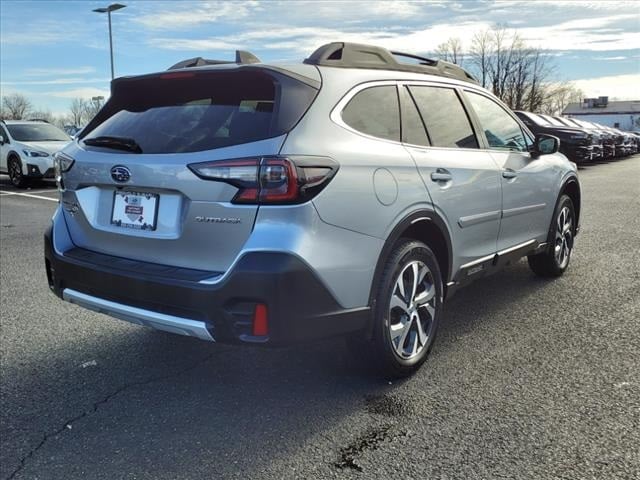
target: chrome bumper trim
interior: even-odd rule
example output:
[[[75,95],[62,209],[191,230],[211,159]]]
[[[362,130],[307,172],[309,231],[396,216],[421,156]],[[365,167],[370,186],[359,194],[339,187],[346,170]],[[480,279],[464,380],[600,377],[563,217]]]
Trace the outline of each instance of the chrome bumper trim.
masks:
[[[63,299],[69,302],[94,311],[108,315],[121,320],[140,325],[177,334],[194,337],[208,341],[215,341],[202,321],[192,320],[133,307],[92,296],[68,288],[63,290]]]

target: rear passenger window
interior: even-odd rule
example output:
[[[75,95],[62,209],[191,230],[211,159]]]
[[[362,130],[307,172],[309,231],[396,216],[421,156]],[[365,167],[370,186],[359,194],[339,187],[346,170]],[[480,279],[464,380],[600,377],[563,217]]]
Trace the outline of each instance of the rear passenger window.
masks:
[[[438,147],[461,148],[478,148],[478,143],[466,113],[454,89],[428,86],[411,86],[409,89],[415,100],[427,130],[427,133],[432,145]]]
[[[527,144],[520,125],[499,105],[492,100],[482,95],[467,91],[466,95],[477,115],[490,147],[496,149],[523,151],[527,151]]]
[[[399,107],[397,91],[394,85],[367,88],[359,92],[351,99],[342,112],[342,118],[345,123],[356,130],[365,134],[389,140],[400,141],[400,126]]]

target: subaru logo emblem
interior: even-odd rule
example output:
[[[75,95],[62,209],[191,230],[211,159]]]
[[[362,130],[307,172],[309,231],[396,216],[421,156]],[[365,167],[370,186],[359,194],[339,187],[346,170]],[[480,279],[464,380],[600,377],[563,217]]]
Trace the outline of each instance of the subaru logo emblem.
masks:
[[[111,176],[114,181],[119,182],[126,182],[131,178],[131,173],[128,168],[123,166],[118,165],[111,168]]]

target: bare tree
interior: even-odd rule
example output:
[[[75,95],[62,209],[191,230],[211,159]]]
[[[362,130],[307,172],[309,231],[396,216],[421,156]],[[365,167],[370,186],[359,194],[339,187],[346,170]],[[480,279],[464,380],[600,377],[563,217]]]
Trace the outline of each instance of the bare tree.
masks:
[[[473,37],[469,55],[471,68],[483,86],[492,90],[494,94],[512,108],[533,111],[540,111],[549,101],[548,97],[550,93],[550,79],[554,69],[549,56],[540,49],[528,46],[515,31],[499,26],[490,29],[476,33]]]
[[[452,37],[445,42],[441,43],[436,49],[435,55],[443,60],[457,64],[462,65],[464,58],[464,51],[462,43],[459,38]]]
[[[542,113],[553,115],[560,115],[569,104],[572,103],[581,102],[584,96],[583,91],[569,83],[564,83],[560,84],[548,84],[545,89],[544,100],[539,110]]]
[[[85,111],[84,109],[85,114],[84,118],[85,122],[90,122],[100,110],[104,104],[104,97],[99,96],[97,97],[92,97],[92,99],[85,102]]]
[[[71,103],[69,111],[70,113],[70,119],[73,126],[80,126],[84,124],[84,119],[86,115],[86,111],[87,109],[86,105],[87,101],[81,98],[74,98]]]
[[[474,35],[470,52],[470,61],[477,73],[480,80],[481,85],[486,88],[488,84],[489,72],[489,65],[492,48],[491,32],[487,30],[475,33]]]
[[[2,105],[3,115],[7,119],[20,120],[25,118],[29,113],[32,108],[32,104],[26,96],[18,93],[14,93],[2,97]]]

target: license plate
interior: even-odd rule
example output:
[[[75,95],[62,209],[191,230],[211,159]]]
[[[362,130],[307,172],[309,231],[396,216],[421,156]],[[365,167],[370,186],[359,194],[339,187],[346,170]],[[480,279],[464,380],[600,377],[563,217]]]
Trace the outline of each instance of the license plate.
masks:
[[[156,226],[159,195],[151,193],[124,191],[115,191],[114,196],[111,223],[119,227],[147,230],[155,230]]]

